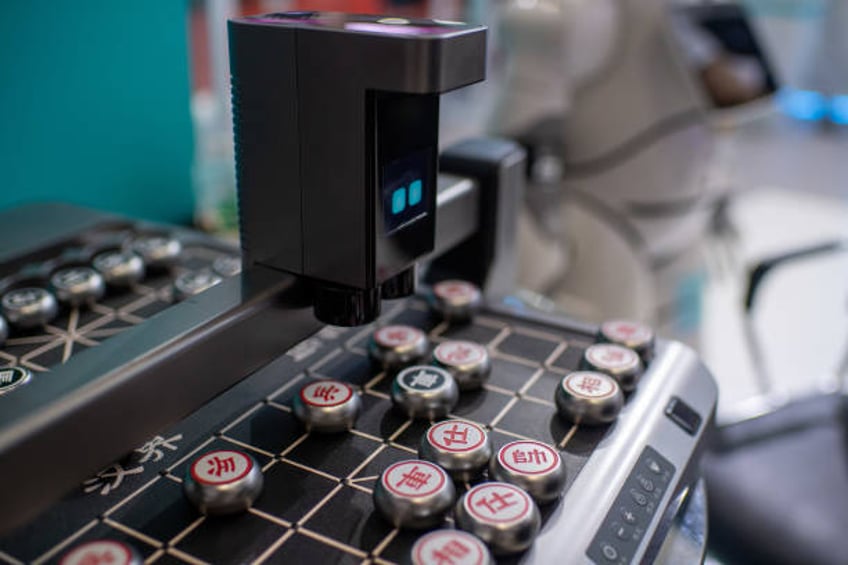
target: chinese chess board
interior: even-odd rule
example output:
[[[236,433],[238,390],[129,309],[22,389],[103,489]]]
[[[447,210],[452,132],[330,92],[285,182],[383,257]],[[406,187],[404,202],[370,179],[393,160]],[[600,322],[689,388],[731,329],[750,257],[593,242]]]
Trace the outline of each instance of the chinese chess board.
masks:
[[[143,279],[127,288],[111,288],[104,297],[90,306],[61,308],[57,317],[42,328],[27,331],[14,328],[4,344],[0,344],[0,368],[8,366],[21,366],[38,373],[64,363],[74,354],[98,345],[108,338],[142,322],[174,304],[176,300],[173,285],[175,278],[184,274],[210,270],[216,259],[237,257],[237,251],[231,247],[204,236],[184,230],[173,231],[160,228],[141,228],[131,223],[119,223],[88,232],[73,240],[63,242],[62,246],[33,257],[23,257],[0,273],[0,289],[16,286],[11,282],[25,272],[33,275],[22,277],[29,282],[27,286],[47,287],[49,273],[62,267],[64,263],[73,264],[84,262],[81,257],[89,259],[100,251],[124,246],[139,235],[175,237],[183,246],[179,259],[170,268],[148,269]]]
[[[379,473],[396,461],[416,457],[418,444],[429,423],[406,418],[393,409],[388,395],[391,376],[372,368],[365,348],[373,327],[347,329],[327,327],[193,414],[179,425],[150,440],[131,455],[84,482],[81,487],[27,527],[0,541],[0,562],[52,562],[68,548],[83,541],[109,537],[132,544],[150,563],[246,563],[251,562],[298,563],[310,560],[325,563],[408,563],[410,550],[419,533],[396,530],[378,516],[370,496]],[[464,392],[451,416],[464,418],[488,428],[496,448],[515,439],[538,439],[558,448],[567,468],[567,491],[598,444],[616,426],[582,429],[561,421],[552,402],[555,387],[563,375],[576,368],[584,348],[593,342],[593,335],[487,313],[479,314],[470,325],[455,327],[432,320],[424,300],[414,299],[393,304],[380,322],[411,324],[427,331],[432,345],[451,338],[472,340],[487,346],[493,354],[493,375],[481,391]],[[201,517],[183,496],[181,483],[191,460],[200,453],[215,449],[245,449],[259,462],[264,473],[265,490],[248,513],[233,517]],[[322,377],[340,378],[361,387],[364,409],[352,431],[333,435],[308,434],[292,414],[291,399],[304,384]],[[545,521],[560,503],[541,508]]]
[[[174,428],[139,448],[133,456],[103,471],[21,533],[1,543],[2,553],[24,562],[36,560],[71,538],[75,541],[105,537],[127,540],[148,558],[214,562],[247,562],[264,557],[281,563],[318,552],[326,554],[325,562],[405,561],[417,535],[396,531],[375,514],[370,494],[378,474],[393,462],[416,457],[420,437],[430,423],[408,419],[393,410],[388,394],[391,377],[372,368],[365,347],[373,328],[346,330],[328,327]],[[449,338],[468,339],[486,345],[494,352],[492,376],[482,391],[465,392],[452,415],[489,427],[496,448],[515,439],[534,438],[560,447],[571,480],[607,429],[573,429],[557,417],[552,399],[558,379],[577,363],[591,336],[569,335],[526,324],[517,327],[500,317],[479,315],[471,325],[455,328],[434,322],[422,300],[396,305],[384,319],[428,329],[432,344]],[[201,518],[182,495],[180,483],[191,455],[216,447],[245,449],[259,461],[265,474],[265,490],[249,513],[235,518]],[[364,409],[352,432],[332,435],[306,434],[291,412],[291,398],[308,380],[323,377],[342,379],[362,387]],[[220,406],[227,406],[228,418],[215,419]]]
[[[366,347],[374,328],[384,324],[407,324],[426,331],[431,348],[451,338],[472,341],[487,347],[492,357],[492,375],[481,391],[464,391],[450,417],[464,418],[487,429],[496,449],[513,440],[530,439],[544,442],[560,451],[566,470],[565,496],[560,500],[542,507],[543,531],[529,551],[497,562],[547,563],[560,558],[555,540],[566,538],[585,562],[589,546],[600,548],[595,530],[578,532],[578,525],[591,523],[591,512],[619,509],[621,493],[632,487],[628,476],[657,445],[673,463],[666,491],[657,493],[657,511],[642,524],[644,541],[652,538],[662,512],[684,485],[683,471],[696,450],[702,431],[689,438],[662,415],[670,395],[699,397],[702,370],[674,345],[661,344],[656,358],[615,423],[599,427],[579,427],[567,423],[556,414],[554,391],[563,376],[578,368],[583,352],[595,339],[596,329],[496,305],[484,308],[469,324],[453,326],[432,317],[424,298],[385,302],[383,315],[376,325],[349,329],[325,327],[141,446],[127,446],[127,455],[89,478],[30,523],[0,538],[0,563],[56,563],[67,550],[89,540],[112,539],[133,546],[147,563],[409,563],[412,546],[422,533],[395,529],[377,514],[371,495],[379,474],[397,461],[416,457],[419,441],[430,422],[409,419],[393,408],[389,395],[392,376],[372,366]],[[37,374],[89,347],[108,347],[108,337],[138,323],[156,324],[154,314],[171,306],[173,277],[182,272],[207,268],[216,258],[233,254],[231,248],[182,231],[184,252],[174,269],[150,275],[126,293],[110,294],[93,307],[62,312],[42,333],[12,334],[0,354],[3,365],[22,364]],[[245,451],[259,463],[264,477],[264,490],[248,512],[228,517],[204,517],[186,500],[181,484],[193,459],[212,449]],[[336,434],[307,433],[292,412],[292,399],[306,383],[326,377],[348,381],[360,390],[363,408],[353,430]],[[613,488],[596,486],[601,473]],[[179,392],[176,382],[173,390],[162,389],[163,395]],[[49,461],[60,471],[62,460]],[[115,227],[125,235],[128,226]],[[443,527],[454,524],[449,515]],[[630,562],[625,556],[611,562]],[[458,484],[459,493],[470,485]]]

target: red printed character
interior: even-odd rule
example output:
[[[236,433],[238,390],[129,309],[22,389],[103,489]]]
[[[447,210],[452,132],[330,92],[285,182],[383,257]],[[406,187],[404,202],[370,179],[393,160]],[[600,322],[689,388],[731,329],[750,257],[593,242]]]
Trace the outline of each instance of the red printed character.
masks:
[[[530,451],[515,450],[512,454],[514,464],[535,464],[537,465],[547,463],[548,458],[548,454],[538,448],[534,448]]]
[[[394,326],[386,326],[376,331],[374,338],[377,342],[386,346],[394,347],[403,345],[414,342],[420,334],[420,331],[414,328],[400,325]]]
[[[334,402],[336,394],[341,390],[334,384],[330,385],[320,385],[313,388],[312,393],[312,397],[315,399],[320,399],[326,402]]]
[[[603,360],[607,363],[614,364],[620,363],[624,361],[625,353],[621,350],[609,348],[604,348],[602,355]]]
[[[461,363],[474,357],[474,350],[466,344],[458,344],[447,353],[447,360],[453,363]]]
[[[127,546],[120,542],[109,540],[98,540],[85,543],[73,549],[62,557],[59,565],[124,565],[132,561],[134,552]]]
[[[209,467],[206,473],[219,477],[226,473],[233,473],[236,469],[236,464],[235,459],[231,456],[223,458],[216,455],[206,461]]]
[[[576,388],[589,395],[597,394],[602,389],[603,382],[600,378],[592,376],[584,376],[575,384]]]
[[[467,435],[469,430],[467,426],[461,426],[456,422],[450,429],[446,429],[443,433],[443,437],[442,438],[445,445],[449,447],[454,444],[465,445],[468,443]]]
[[[491,515],[495,516],[507,508],[516,504],[516,501],[509,502],[508,499],[512,498],[516,493],[510,492],[502,493],[494,490],[488,498],[482,498],[475,503],[475,506],[486,508]]]
[[[395,488],[400,488],[405,486],[413,490],[419,490],[423,487],[428,484],[432,475],[429,473],[419,470],[419,468],[416,464],[409,472],[402,474],[402,479],[395,484]]]
[[[471,552],[471,549],[460,540],[450,540],[439,548],[434,549],[431,555],[434,561],[438,565],[457,565],[455,559],[461,560]]]
[[[462,298],[472,293],[472,291],[467,283],[459,282],[444,282],[437,285],[437,293],[446,298]]]

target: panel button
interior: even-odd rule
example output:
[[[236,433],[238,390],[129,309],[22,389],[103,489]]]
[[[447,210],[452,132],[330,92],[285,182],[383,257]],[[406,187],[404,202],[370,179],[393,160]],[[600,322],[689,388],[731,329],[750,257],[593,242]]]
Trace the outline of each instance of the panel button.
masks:
[[[618,523],[613,523],[613,531],[617,538],[624,541],[627,541],[631,539],[633,535],[633,527],[629,526]]]
[[[630,491],[631,496],[634,502],[640,506],[644,506],[648,503],[648,499],[644,494],[639,492],[634,489]]]
[[[657,462],[656,460],[649,458],[647,461],[647,466],[649,470],[653,473],[658,475],[661,474],[662,470],[661,466]]]
[[[659,511],[663,493],[670,487],[670,482],[675,473],[675,466],[651,446],[645,446],[638,460],[631,470],[601,526],[596,532],[592,542],[585,552],[587,556],[593,563],[629,563],[634,560],[635,554],[647,533],[647,527]],[[612,553],[609,548],[615,550],[616,558],[611,557]]]
[[[638,521],[636,514],[630,510],[622,506],[621,511],[621,518],[628,524],[635,525]]]
[[[700,426],[702,419],[700,415],[692,408],[678,397],[672,397],[665,410],[666,415],[686,432],[690,435],[694,436],[697,432]]]
[[[637,476],[637,480],[641,487],[645,492],[651,493],[655,491],[655,486],[653,481],[641,475]]]
[[[602,544],[601,550],[605,558],[610,561],[615,561],[619,558],[618,551],[612,545],[608,544]]]

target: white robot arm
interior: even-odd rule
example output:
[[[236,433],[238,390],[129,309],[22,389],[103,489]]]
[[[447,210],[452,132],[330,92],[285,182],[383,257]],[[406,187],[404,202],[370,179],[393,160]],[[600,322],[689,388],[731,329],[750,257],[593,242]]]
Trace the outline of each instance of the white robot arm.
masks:
[[[651,268],[654,263],[687,250],[705,230],[715,195],[710,194],[704,178],[712,156],[713,134],[706,121],[707,102],[671,33],[667,0],[510,0],[498,9],[498,29],[508,58],[504,80],[489,126],[491,132],[524,140],[533,159],[528,192],[530,216],[525,218],[522,231],[523,285],[552,297],[563,307],[584,318],[599,319],[613,315],[628,315],[653,322],[660,299]]]

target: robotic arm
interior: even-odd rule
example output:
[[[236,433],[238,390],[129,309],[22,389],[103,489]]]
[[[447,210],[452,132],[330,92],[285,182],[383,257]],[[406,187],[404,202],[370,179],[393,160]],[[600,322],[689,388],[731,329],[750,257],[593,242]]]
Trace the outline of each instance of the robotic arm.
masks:
[[[521,281],[524,286],[547,295],[571,312],[593,320],[620,314],[654,321],[659,302],[651,265],[672,259],[689,249],[705,231],[716,195],[705,179],[712,157],[714,136],[706,118],[710,103],[685,57],[684,48],[672,29],[673,6],[664,0],[511,0],[497,14],[501,43],[509,47],[504,85],[489,124],[491,131],[521,140],[530,158],[528,193],[529,216],[524,223],[521,257],[528,258]]]

